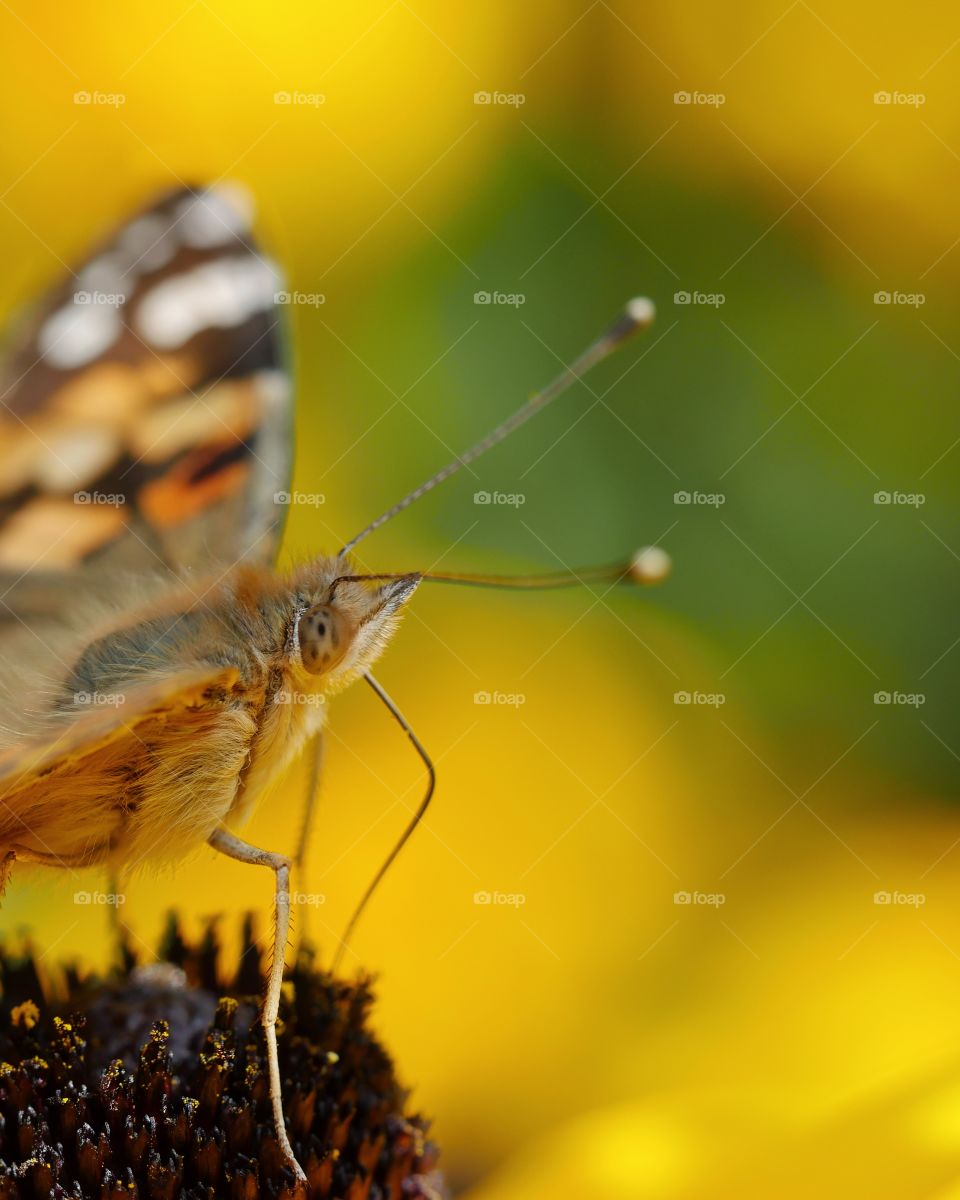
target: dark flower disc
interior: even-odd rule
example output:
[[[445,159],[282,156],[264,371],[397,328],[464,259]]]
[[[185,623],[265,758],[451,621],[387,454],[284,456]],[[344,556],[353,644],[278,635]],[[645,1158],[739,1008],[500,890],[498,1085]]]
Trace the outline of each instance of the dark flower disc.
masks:
[[[227,976],[213,926],[199,945],[187,944],[171,919],[160,963],[141,967],[125,952],[125,967],[106,980],[84,979],[67,969],[59,986],[41,980],[32,956],[0,956],[0,1200],[43,1200],[47,1197],[83,1197],[92,1200],[257,1200],[270,1197],[294,1200],[299,1192],[280,1154],[271,1119],[264,1042],[258,1018],[262,968],[248,923],[238,967]],[[392,1060],[367,1026],[372,999],[370,981],[344,982],[317,969],[302,953],[285,985],[278,1036],[284,1103],[291,1144],[308,1177],[308,1197],[377,1200],[442,1196],[426,1122],[405,1112],[407,1096],[396,1080]]]

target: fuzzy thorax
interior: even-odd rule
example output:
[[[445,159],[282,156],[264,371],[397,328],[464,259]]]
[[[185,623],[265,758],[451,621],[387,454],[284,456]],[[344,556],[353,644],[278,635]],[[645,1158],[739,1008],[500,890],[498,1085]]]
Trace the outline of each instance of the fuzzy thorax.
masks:
[[[319,558],[286,574],[240,565],[221,578],[156,589],[138,609],[119,610],[108,597],[75,634],[45,642],[54,661],[33,664],[22,685],[33,709],[28,740],[0,756],[0,778],[7,802],[0,816],[0,852],[76,866],[111,860],[120,871],[156,859],[174,860],[201,843],[226,819],[245,816],[323,722],[327,699],[364,674],[383,651],[418,580],[414,575],[378,585],[353,578],[346,558]],[[70,753],[34,766],[35,754],[56,743],[69,745]],[[72,664],[66,675],[56,662]]]

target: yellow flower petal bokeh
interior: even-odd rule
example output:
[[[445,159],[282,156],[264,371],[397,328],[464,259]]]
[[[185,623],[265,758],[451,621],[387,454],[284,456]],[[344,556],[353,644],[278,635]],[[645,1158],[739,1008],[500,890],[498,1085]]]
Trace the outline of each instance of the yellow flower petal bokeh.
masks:
[[[382,666],[382,680],[438,762],[437,800],[361,925],[345,966],[380,973],[377,1023],[436,1132],[449,1178],[481,1200],[557,1197],[955,1196],[960,917],[949,711],[922,715],[932,733],[891,767],[907,713],[877,713],[870,699],[879,686],[921,687],[877,632],[943,635],[915,670],[950,676],[956,589],[948,458],[923,486],[916,479],[955,439],[951,296],[960,259],[954,192],[960,150],[954,12],[808,3],[664,6],[373,3],[275,6],[183,1],[149,8],[5,7],[1,302],[10,314],[132,207],[177,181],[240,180],[257,198],[261,241],[299,289],[324,294],[323,307],[291,313],[299,428],[295,485],[324,493],[323,505],[291,511],[283,558],[332,549],[561,368],[629,293],[650,286],[662,311],[652,336],[526,431],[477,480],[466,476],[361,547],[364,566],[523,570],[610,557],[661,537],[676,559],[676,578],[656,595],[577,593],[522,597],[422,588]],[[351,909],[421,797],[424,772],[399,729],[366,688],[333,705],[323,794],[297,919],[328,963]],[[248,908],[269,921],[270,878],[201,849],[177,872],[130,880],[121,914],[143,954],[153,953],[166,910],[177,906],[194,926],[218,914],[228,943]],[[46,965],[71,956],[102,965],[113,948],[104,908],[76,900],[102,885],[98,875],[19,870],[2,909],[7,940],[27,929]],[[891,551],[859,559],[876,535],[871,495],[886,485],[929,491],[931,505]],[[877,287],[942,292],[933,360],[921,324],[871,334]],[[253,817],[247,836],[276,850],[296,843],[306,773],[298,766]],[[686,284],[731,295],[723,320],[684,328],[670,294]],[[480,513],[470,501],[480,483],[528,491],[525,509]],[[517,312],[479,311],[471,297],[486,286],[525,295]],[[726,509],[696,512],[673,501],[686,488],[725,492]],[[911,608],[887,612],[885,591],[906,578]],[[889,348],[913,391],[891,400]],[[861,608],[821,608],[832,583]],[[924,463],[897,454],[921,440],[935,416]],[[783,698],[806,687],[818,698],[799,714]],[[678,703],[688,688],[719,696],[716,706]],[[876,103],[875,92],[924,95],[924,102]],[[876,892],[923,896],[923,903],[878,904]],[[753,550],[764,517],[773,523],[772,549]],[[835,716],[846,700],[858,726],[849,736]],[[824,378],[838,391],[801,401]],[[496,89],[518,103],[475,103]],[[782,438],[792,458],[762,458]],[[676,102],[694,91],[723,103]]]

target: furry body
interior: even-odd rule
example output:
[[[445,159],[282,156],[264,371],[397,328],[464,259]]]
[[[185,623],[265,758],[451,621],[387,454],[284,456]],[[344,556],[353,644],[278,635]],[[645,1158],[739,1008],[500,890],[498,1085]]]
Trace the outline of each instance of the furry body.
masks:
[[[341,582],[331,603],[331,583],[351,569],[344,558],[320,558],[284,576],[260,567],[238,566],[222,576],[169,589],[131,609],[126,596],[116,595],[118,610],[80,618],[84,628],[40,643],[17,679],[7,681],[26,713],[27,742],[20,730],[7,731],[8,750],[0,755],[0,859],[21,858],[74,866],[105,862],[124,872],[150,861],[174,861],[209,838],[225,821],[241,819],[323,723],[327,697],[349,684],[375,661],[396,626],[399,608],[416,583],[372,589],[354,581]],[[343,643],[331,669],[311,674],[301,657],[300,620],[314,605],[330,602]]]

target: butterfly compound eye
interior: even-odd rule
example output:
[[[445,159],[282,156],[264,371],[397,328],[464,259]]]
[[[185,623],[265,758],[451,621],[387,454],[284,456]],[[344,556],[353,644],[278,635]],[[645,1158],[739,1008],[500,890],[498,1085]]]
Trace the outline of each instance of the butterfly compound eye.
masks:
[[[303,666],[310,674],[321,674],[330,669],[342,655],[344,647],[344,635],[342,618],[330,605],[320,605],[309,609],[301,616],[298,626],[298,638]]]

